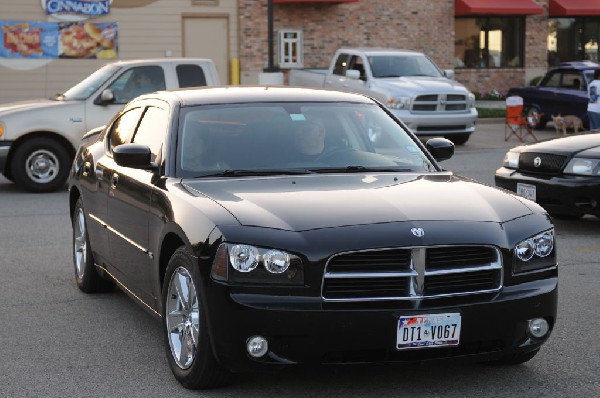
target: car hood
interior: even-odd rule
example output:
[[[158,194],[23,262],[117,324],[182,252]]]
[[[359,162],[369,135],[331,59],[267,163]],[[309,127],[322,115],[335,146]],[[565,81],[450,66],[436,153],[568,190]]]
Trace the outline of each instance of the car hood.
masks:
[[[600,157],[600,134],[583,134],[585,135],[574,136],[556,139],[529,145],[524,145],[514,149],[517,151],[524,152],[531,152],[550,153],[563,155],[580,154],[592,157]]]
[[[411,77],[386,78],[377,80],[377,85],[383,87],[387,86],[389,89],[403,93],[403,95],[411,93],[417,94],[428,93],[454,93],[467,94],[468,92],[464,86],[456,81],[445,78],[411,76]]]
[[[72,104],[76,102],[72,101],[63,101],[47,99],[35,99],[33,100],[22,101],[3,104],[0,105],[0,117],[5,116],[12,113],[23,110],[30,111],[42,108],[46,109],[54,107],[63,107],[67,104]]]
[[[532,210],[520,199],[498,189],[455,176],[451,173],[421,174],[390,174],[349,174],[238,178],[234,179],[184,180],[183,184],[196,196],[207,196],[227,210],[243,225],[298,231],[366,224],[408,221],[458,221],[503,222],[530,214]]]

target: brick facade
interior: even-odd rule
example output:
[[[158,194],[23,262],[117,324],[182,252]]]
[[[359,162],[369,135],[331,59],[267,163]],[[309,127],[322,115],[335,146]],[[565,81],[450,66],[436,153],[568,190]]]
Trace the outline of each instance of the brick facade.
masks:
[[[274,3],[274,29],[297,29],[303,31],[304,68],[327,67],[335,51],[342,46],[368,46],[412,49],[427,54],[443,69],[452,69],[454,57],[454,0],[362,0],[351,3]],[[543,74],[547,68],[546,53],[548,0],[534,0],[546,10],[543,15],[526,16],[525,68],[513,69],[456,69],[455,78],[473,91],[487,92],[493,89],[504,92],[510,87],[528,84],[533,77]],[[258,83],[257,75],[268,65],[268,47],[267,0],[239,0],[240,24],[240,69],[242,84]],[[277,42],[275,42],[275,64],[277,57]]]

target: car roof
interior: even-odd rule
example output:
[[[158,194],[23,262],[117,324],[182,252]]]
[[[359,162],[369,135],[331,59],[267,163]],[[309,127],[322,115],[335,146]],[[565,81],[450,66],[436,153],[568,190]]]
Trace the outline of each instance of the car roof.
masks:
[[[351,47],[347,48],[342,48],[338,51],[343,52],[360,52],[364,53],[368,55],[389,55],[393,54],[416,55],[423,55],[423,53],[416,51],[404,49],[399,49],[379,47]]]
[[[365,103],[374,103],[371,99],[365,96],[358,94],[347,93],[324,89],[280,86],[213,86],[211,87],[202,87],[159,92],[146,95],[139,98],[149,97],[153,98],[161,97],[167,100],[180,102],[182,106],[187,106],[211,104],[265,102],[342,102]]]
[[[586,70],[593,70],[598,69],[600,68],[600,64],[590,61],[574,61],[570,62],[566,62],[560,63],[558,67],[554,69],[565,69]]]
[[[175,63],[180,63],[191,62],[195,63],[200,62],[212,62],[212,60],[204,58],[178,57],[173,58],[155,58],[141,59],[121,60],[110,63],[110,65],[122,66],[145,65],[149,64],[152,65],[163,65]]]

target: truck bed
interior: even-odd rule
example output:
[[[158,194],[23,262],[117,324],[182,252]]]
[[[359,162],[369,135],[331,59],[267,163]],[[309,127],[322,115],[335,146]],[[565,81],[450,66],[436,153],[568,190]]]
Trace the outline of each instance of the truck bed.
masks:
[[[329,68],[316,68],[314,69],[294,69],[290,70],[289,75],[289,86],[312,87],[323,87],[325,82],[325,78]]]

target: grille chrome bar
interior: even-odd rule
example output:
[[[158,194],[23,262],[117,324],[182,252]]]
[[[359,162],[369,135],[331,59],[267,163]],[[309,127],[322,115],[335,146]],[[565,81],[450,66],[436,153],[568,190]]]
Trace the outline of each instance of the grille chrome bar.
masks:
[[[333,256],[327,263],[322,285],[322,298],[326,301],[336,302],[349,301],[413,300],[490,293],[499,291],[502,287],[503,271],[500,252],[497,248],[489,246],[433,246],[396,249],[383,249],[344,253]],[[348,272],[348,267],[344,264],[353,264],[352,272]],[[379,264],[386,264],[386,269],[382,273]],[[357,266],[357,258],[361,260]]]

